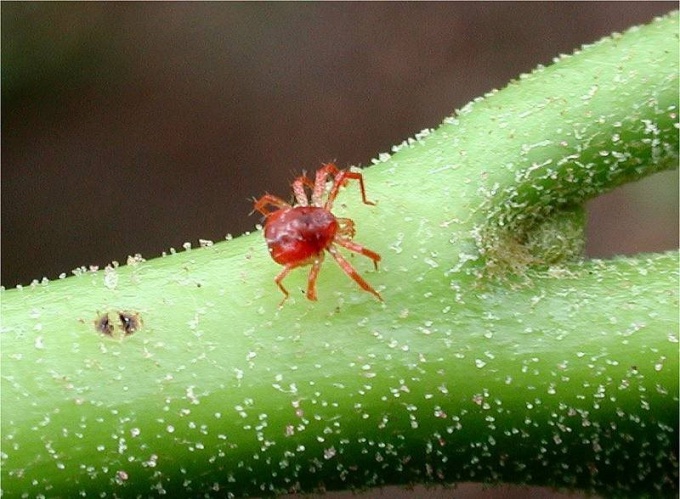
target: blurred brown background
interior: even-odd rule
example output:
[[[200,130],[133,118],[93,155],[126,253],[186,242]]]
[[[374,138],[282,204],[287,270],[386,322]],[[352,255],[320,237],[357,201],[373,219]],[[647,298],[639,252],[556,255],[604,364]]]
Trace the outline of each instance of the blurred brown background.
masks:
[[[268,191],[286,196],[288,182],[303,169],[314,169],[320,162],[335,159],[341,166],[370,164],[370,159],[424,128],[436,126],[456,108],[540,64],[549,64],[554,56],[673,10],[677,2],[575,3],[2,3],[2,284],[9,287],[45,276],[51,279],[80,265],[103,265],[139,252],[147,259],[197,238],[218,240],[251,229],[260,218],[250,216],[250,198]],[[656,176],[591,202],[588,252],[594,256],[678,248],[678,183],[676,171]]]

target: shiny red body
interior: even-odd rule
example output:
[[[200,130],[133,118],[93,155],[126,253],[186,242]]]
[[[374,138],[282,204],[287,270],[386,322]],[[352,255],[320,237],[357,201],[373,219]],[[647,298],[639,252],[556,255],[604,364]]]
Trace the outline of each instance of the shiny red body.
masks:
[[[314,183],[305,176],[296,179],[292,185],[297,203],[293,206],[277,197],[267,194],[255,202],[255,209],[266,216],[264,234],[272,259],[285,267],[274,280],[284,295],[283,303],[290,295],[281,282],[291,270],[297,267],[311,265],[306,295],[309,300],[316,300],[316,281],[326,252],[330,253],[345,273],[363,289],[382,300],[380,294],[366,282],[339,252],[336,245],[341,246],[353,252],[359,253],[373,260],[376,268],[381,258],[378,254],[354,242],[354,222],[347,218],[336,218],[331,211],[333,203],[341,187],[350,179],[359,181],[363,203],[374,204],[366,199],[363,178],[360,173],[338,170],[334,164],[327,164],[317,171]],[[325,201],[323,201],[328,176],[332,176],[332,185]],[[305,187],[311,189],[311,203],[306,194]],[[276,210],[270,211],[267,206],[275,206]]]
[[[335,238],[338,228],[338,223],[336,217],[328,211],[320,207],[299,206],[280,209],[270,214],[265,225],[264,235],[272,257],[278,263],[283,265],[310,260],[325,251]]]

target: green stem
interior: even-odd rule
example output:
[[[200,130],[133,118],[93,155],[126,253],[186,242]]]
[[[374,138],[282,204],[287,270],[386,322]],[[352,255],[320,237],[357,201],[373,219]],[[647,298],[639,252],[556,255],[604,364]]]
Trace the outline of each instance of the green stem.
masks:
[[[107,491],[119,496],[145,496],[162,491],[179,495],[258,495],[286,491],[465,481],[529,483],[618,494],[677,494],[678,402],[678,253],[601,261],[581,261],[584,201],[618,185],[677,165],[678,17],[674,14],[589,47],[461,110],[436,131],[423,133],[365,172],[367,194],[378,206],[365,206],[352,185],[339,196],[336,213],[355,219],[358,241],[384,256],[379,273],[361,256],[351,261],[386,300],[381,305],[327,260],[318,281],[319,302],[304,300],[305,271],[294,271],[285,282],[293,296],[283,308],[273,278],[279,269],[270,259],[260,233],[160,258],[2,292],[2,489],[6,495],[72,496]],[[100,317],[108,314],[114,337],[96,332],[106,328]],[[120,336],[138,317],[142,328],[127,337]]]

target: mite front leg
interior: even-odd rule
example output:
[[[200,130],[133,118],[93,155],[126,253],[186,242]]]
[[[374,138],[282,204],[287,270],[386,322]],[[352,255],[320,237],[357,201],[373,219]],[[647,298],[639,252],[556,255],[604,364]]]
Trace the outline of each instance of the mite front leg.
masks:
[[[292,185],[293,192],[298,206],[309,206],[309,201],[307,195],[305,191],[305,186],[313,190],[314,188],[314,183],[310,179],[303,175],[295,179]],[[312,204],[314,207],[314,201],[312,198]]]
[[[271,213],[277,210],[270,210],[266,207],[270,205],[274,206],[280,209],[290,207],[290,205],[279,197],[268,194],[266,194],[254,203],[254,210],[259,212],[265,216],[267,216]]]
[[[332,205],[341,187],[349,180],[358,180],[359,182],[361,193],[363,203],[369,205],[375,205],[375,203],[367,199],[363,180],[363,176],[361,173],[348,171],[341,171],[335,176],[334,184],[328,196],[325,207],[329,212],[332,208]]]
[[[312,195],[312,203],[314,206],[323,207],[324,205],[322,200],[326,189],[326,185],[328,176],[332,176],[335,179],[340,172],[334,163],[323,164],[323,167],[317,170]]]

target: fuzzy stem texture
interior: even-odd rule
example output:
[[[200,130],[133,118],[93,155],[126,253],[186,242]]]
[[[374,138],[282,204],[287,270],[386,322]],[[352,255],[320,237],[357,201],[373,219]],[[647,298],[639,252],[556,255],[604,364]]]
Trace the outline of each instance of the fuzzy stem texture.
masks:
[[[2,291],[2,491],[8,497],[147,496],[165,493],[177,497],[254,495],[412,483],[503,482],[549,485],[613,495],[677,495],[678,409],[678,253],[583,261],[583,202],[621,184],[678,165],[678,15],[674,14],[595,43],[468,105],[434,131],[423,131],[365,169],[367,195],[377,206],[363,205],[356,187],[350,184],[339,195],[335,214],[355,219],[357,241],[384,256],[379,272],[361,255],[350,260],[386,300],[383,304],[361,290],[327,259],[318,281],[319,302],[305,301],[306,271],[296,270],[285,280],[292,298],[279,310],[281,296],[272,279],[280,269],[271,261],[260,232],[147,261],[137,259],[99,271],[78,270],[73,277]]]

